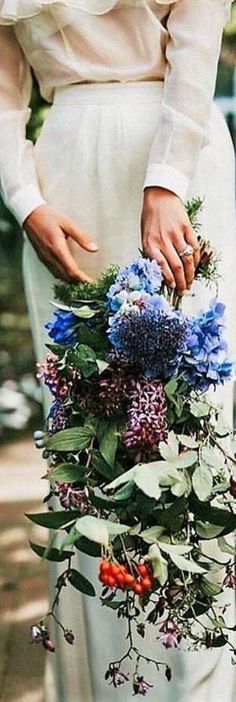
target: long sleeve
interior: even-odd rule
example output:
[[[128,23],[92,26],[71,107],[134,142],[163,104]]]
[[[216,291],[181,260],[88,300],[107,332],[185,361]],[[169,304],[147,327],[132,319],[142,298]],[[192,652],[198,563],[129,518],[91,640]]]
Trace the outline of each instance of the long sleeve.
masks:
[[[25,132],[30,113],[28,105],[31,91],[31,75],[30,70],[18,44],[13,28],[1,26],[0,31],[0,182],[1,194],[5,203],[21,225],[29,214],[38,206],[46,202],[40,191],[34,164],[32,143],[26,139]]]
[[[207,133],[213,95],[215,87],[217,68],[221,45],[223,29],[226,22],[231,0],[177,0],[171,7],[167,23],[168,41],[166,50],[167,66],[163,101],[156,135],[150,150],[144,186],[160,186],[175,192],[180,198],[185,199],[201,148],[207,143]],[[164,0],[156,0],[160,3]]]

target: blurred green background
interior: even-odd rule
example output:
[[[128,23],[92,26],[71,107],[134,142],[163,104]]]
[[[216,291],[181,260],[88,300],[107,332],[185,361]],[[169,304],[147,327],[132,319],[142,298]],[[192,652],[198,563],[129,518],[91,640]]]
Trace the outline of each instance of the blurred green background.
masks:
[[[22,432],[41,424],[40,392],[35,380],[35,363],[24,296],[21,268],[21,262],[22,240],[20,228],[0,200],[0,337],[1,341],[0,352],[0,442],[17,437]],[[227,120],[235,146],[236,146],[236,3],[234,3],[232,13],[232,20],[226,29],[218,75],[216,94],[216,98]],[[32,98],[32,115],[28,130],[28,135],[34,142],[39,133],[47,108],[40,97],[35,83]]]

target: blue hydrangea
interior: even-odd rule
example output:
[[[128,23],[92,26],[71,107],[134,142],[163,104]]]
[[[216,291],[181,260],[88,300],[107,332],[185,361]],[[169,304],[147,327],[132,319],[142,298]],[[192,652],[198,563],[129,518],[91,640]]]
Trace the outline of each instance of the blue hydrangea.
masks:
[[[163,277],[159,266],[156,261],[141,257],[139,257],[130,265],[121,270],[116,279],[114,284],[110,288],[107,294],[109,309],[113,312],[117,312],[123,304],[127,302],[130,294],[138,291],[152,296],[159,292],[163,281]]]
[[[232,376],[234,364],[230,360],[228,356],[228,347],[224,338],[225,322],[225,305],[214,299],[211,303],[209,309],[200,313],[189,320],[189,332],[186,343],[186,350],[182,361],[180,370],[184,373],[185,380],[193,387],[204,392],[208,390],[210,386],[216,386],[223,383]]]
[[[74,313],[61,310],[54,312],[54,318],[55,318],[52,322],[48,322],[44,327],[48,330],[49,336],[55,342],[60,344],[64,344],[73,345],[78,341],[77,336],[75,329],[76,324],[78,323],[78,319]]]
[[[160,305],[160,307],[145,309],[138,311],[134,311],[123,314],[118,313],[110,319],[110,326],[108,331],[108,335],[111,343],[118,353],[125,358],[133,365],[139,367],[144,375],[149,378],[166,379],[177,374],[180,361],[185,350],[185,343],[188,327],[187,321],[183,313],[174,311],[169,307],[168,312],[162,310]]]

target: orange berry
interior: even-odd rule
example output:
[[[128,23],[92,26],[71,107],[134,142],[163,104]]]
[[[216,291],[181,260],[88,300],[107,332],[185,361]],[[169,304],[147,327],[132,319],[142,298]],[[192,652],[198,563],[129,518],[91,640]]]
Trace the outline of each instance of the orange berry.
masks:
[[[125,575],[121,572],[119,572],[116,577],[117,584],[121,587],[124,586],[125,582]]]
[[[153,582],[151,578],[152,577],[146,576],[142,581],[142,589],[145,590],[151,590],[153,586]]]
[[[139,564],[138,566],[138,570],[140,575],[145,578],[145,577],[149,575],[149,571],[148,567],[144,564]]]
[[[100,564],[100,568],[103,573],[108,572],[110,569],[110,565],[111,565],[109,561],[103,560]]]
[[[142,594],[143,590],[142,584],[136,582],[134,585],[134,590],[135,594],[139,595]]]
[[[110,574],[114,577],[117,578],[117,576],[120,572],[120,566],[115,564],[111,564],[110,570]]]
[[[115,578],[110,575],[107,578],[107,585],[111,588],[112,588],[116,585],[116,581]]]
[[[125,585],[131,587],[134,585],[135,581],[135,580],[134,576],[130,573],[126,573],[125,577],[124,575]]]

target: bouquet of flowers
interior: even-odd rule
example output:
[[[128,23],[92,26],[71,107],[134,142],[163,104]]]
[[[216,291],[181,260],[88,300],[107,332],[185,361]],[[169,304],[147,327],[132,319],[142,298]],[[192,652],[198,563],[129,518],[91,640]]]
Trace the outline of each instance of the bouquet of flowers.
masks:
[[[56,596],[51,609],[44,620],[32,627],[32,641],[40,642],[50,651],[54,650],[47,623],[50,616],[58,623],[67,642],[72,645],[75,636],[58,619],[56,609],[64,586],[69,584],[87,596],[100,596],[102,605],[113,610],[115,617],[127,619],[127,643],[120,661],[108,662],[105,679],[116,687],[129,681],[130,671],[126,672],[126,660],[133,661],[133,694],[146,695],[151,686],[145,679],[141,666],[150,661],[159,669],[163,665],[167,680],[171,678],[170,664],[148,658],[137,644],[138,636],[144,640],[148,628],[154,626],[157,640],[166,648],[186,646],[195,649],[228,645],[234,655],[233,632],[225,617],[226,606],[221,598],[225,588],[233,588],[236,582],[234,574],[235,551],[229,537],[236,527],[236,484],[234,442],[231,430],[225,423],[221,409],[213,404],[206,391],[223,383],[232,376],[233,370],[225,339],[225,306],[215,297],[209,307],[194,316],[184,313],[177,293],[167,287],[158,264],[141,256],[121,270],[111,266],[95,284],[59,284],[56,289],[58,308],[47,327],[52,341],[46,361],[40,365],[39,375],[54,397],[44,432],[36,432],[35,440],[48,462],[49,494],[45,500],[53,498],[49,512],[29,515],[31,521],[49,528],[53,534],[47,548],[31,543],[35,552],[43,558],[67,563],[56,584]],[[216,253],[200,238],[201,260],[195,276],[208,282],[217,278]],[[99,559],[97,588],[74,565],[73,559],[77,550]],[[187,204],[194,225],[199,201]]]

